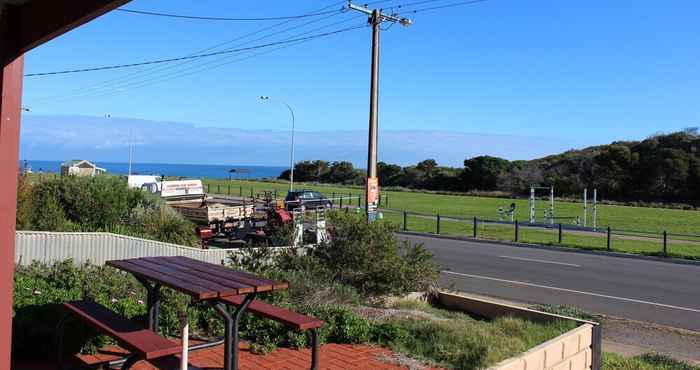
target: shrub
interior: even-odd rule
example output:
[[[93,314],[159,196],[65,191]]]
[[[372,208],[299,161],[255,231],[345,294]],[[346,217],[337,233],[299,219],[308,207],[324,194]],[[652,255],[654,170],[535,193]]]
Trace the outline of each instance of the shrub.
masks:
[[[194,233],[194,225],[165,204],[158,196],[129,188],[123,180],[114,176],[101,175],[94,177],[84,177],[66,176],[33,185],[22,176],[18,189],[18,207],[17,230],[65,231],[105,231],[191,246],[199,246],[199,241]]]
[[[658,354],[650,353],[637,356],[630,358],[625,358],[619,355],[611,353],[605,353],[603,357],[603,368],[607,370],[700,370],[700,367],[692,365],[679,361],[673,359],[667,356]]]
[[[386,222],[366,222],[361,216],[339,213],[329,213],[330,239],[310,252],[312,257],[333,279],[356,288],[365,295],[376,296],[391,294],[403,294],[413,291],[425,290],[436,281],[439,273],[438,267],[433,261],[432,254],[421,245],[397,240],[395,234],[396,226]]]

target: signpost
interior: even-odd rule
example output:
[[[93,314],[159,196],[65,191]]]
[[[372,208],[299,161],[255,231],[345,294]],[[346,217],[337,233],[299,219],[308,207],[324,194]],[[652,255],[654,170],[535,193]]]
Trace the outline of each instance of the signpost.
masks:
[[[377,217],[377,212],[379,193],[379,185],[377,177],[369,177],[367,180],[367,206],[366,204],[367,212],[367,219],[370,221],[375,221]]]

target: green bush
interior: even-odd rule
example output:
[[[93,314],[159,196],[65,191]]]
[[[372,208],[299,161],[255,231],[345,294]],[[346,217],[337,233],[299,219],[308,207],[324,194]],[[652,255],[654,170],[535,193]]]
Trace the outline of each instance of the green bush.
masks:
[[[338,213],[329,213],[329,240],[310,251],[310,257],[303,257],[302,261],[309,264],[319,266],[319,270],[324,270],[334,280],[354,287],[366,296],[399,295],[414,291],[422,291],[434,284],[439,274],[439,268],[433,261],[433,255],[421,245],[397,240],[395,234],[396,226],[387,222],[368,222],[358,215]],[[281,261],[283,266],[295,268],[293,264],[300,265],[299,261],[294,262],[292,258]]]
[[[700,370],[700,367],[692,365],[672,359],[664,355],[650,353],[630,358],[625,358],[619,355],[611,353],[605,353],[603,357],[603,369],[606,370]]]
[[[194,225],[168,206],[156,195],[128,188],[125,181],[115,176],[102,175],[94,177],[65,176],[33,185],[26,178],[21,177],[18,188],[17,230],[59,231],[96,231],[115,232],[121,234],[198,247],[199,241],[194,232]]]

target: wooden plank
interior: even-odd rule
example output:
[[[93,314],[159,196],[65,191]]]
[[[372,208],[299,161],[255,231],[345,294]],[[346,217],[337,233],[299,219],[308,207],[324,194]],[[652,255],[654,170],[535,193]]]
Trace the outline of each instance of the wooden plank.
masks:
[[[255,292],[255,288],[249,285],[244,284],[204,272],[186,267],[175,263],[162,257],[143,257],[141,260],[182,272],[185,275],[204,279],[233,290],[233,293],[226,290],[219,291],[219,296],[223,296],[245,294]]]
[[[288,283],[276,281],[272,280],[239,270],[237,270],[220,265],[208,263],[182,256],[177,256],[177,259],[204,267],[204,266],[209,267],[213,270],[223,273],[226,273],[234,276],[241,281],[248,281],[257,282],[258,286],[262,286],[265,287],[271,285],[273,290],[288,289]]]
[[[172,342],[152,331],[144,328],[137,324],[117,314],[105,307],[97,303],[90,301],[74,301],[64,303],[64,307],[98,329],[116,340],[127,349],[140,354],[147,359],[152,359],[179,353],[182,348],[180,344]]]
[[[208,279],[192,275],[184,271],[156,262],[146,260],[142,258],[139,258],[128,261],[136,265],[150,269],[159,273],[190,283],[192,283],[205,288],[217,297],[237,294],[238,290],[239,289],[222,285]]]
[[[253,300],[248,307],[247,312],[251,312],[270,319],[280,322],[285,325],[300,330],[306,330],[323,326],[324,322],[319,319],[281,308],[259,300]],[[226,297],[219,300],[222,302],[235,306],[241,306],[245,297],[244,295]]]
[[[271,291],[275,288],[271,282],[255,278],[248,278],[240,275],[236,275],[234,270],[223,267],[220,269],[218,265],[206,263],[194,263],[200,261],[192,260],[186,257],[177,256],[175,257],[163,257],[169,261],[169,262],[215,276],[231,281],[235,281],[253,287],[255,292],[262,292]]]
[[[124,270],[133,274],[155,282],[160,283],[169,287],[187,294],[197,299],[205,299],[216,298],[218,295],[209,291],[208,289],[170,276],[159,273],[150,269],[139,266],[132,263],[127,260],[115,260],[111,261],[107,261],[106,264],[113,267]]]
[[[279,290],[288,288],[288,283],[284,282],[279,282],[264,278],[259,277],[242,271],[232,269],[219,265],[212,264],[177,255],[176,257],[164,257],[172,260],[182,265],[230,279],[256,287],[256,292],[261,292],[273,290]]]

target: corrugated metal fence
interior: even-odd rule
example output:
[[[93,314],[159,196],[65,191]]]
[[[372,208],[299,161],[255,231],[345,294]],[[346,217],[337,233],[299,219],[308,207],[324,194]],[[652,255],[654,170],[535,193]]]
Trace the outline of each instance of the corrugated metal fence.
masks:
[[[220,264],[228,259],[229,253],[236,253],[237,249],[210,249],[206,250],[179,245],[108,233],[50,232],[28,231],[16,231],[16,242],[15,263],[27,265],[34,261],[49,263],[65,260],[71,258],[78,264],[89,262],[93,264],[102,265],[108,260],[158,256],[184,256],[207,262]],[[290,247],[282,247],[279,249],[287,249]]]

